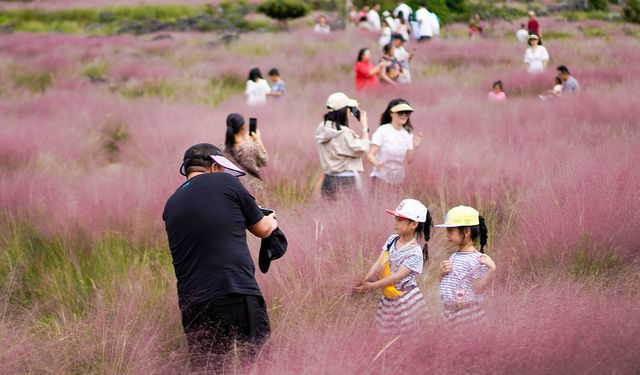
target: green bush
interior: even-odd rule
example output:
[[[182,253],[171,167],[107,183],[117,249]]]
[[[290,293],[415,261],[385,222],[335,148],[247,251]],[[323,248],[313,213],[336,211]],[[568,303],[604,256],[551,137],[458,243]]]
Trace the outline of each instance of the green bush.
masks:
[[[290,19],[300,18],[308,14],[310,11],[310,6],[301,0],[265,0],[258,6],[257,10],[271,18],[285,22]]]
[[[13,77],[16,84],[27,89],[33,93],[44,93],[53,83],[53,74],[50,72],[37,72],[33,73],[29,72],[16,72]]]
[[[635,23],[640,23],[640,2],[637,0],[627,0],[627,4],[623,9],[623,16],[625,21]]]
[[[608,9],[608,0],[588,0],[589,9],[594,10],[601,10],[603,11]]]

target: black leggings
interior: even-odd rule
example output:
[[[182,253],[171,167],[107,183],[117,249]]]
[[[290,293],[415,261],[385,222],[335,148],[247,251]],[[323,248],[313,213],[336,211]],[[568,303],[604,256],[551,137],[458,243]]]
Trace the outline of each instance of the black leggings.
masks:
[[[265,302],[262,296],[231,294],[192,304],[182,310],[182,322],[187,340],[192,364],[198,370],[211,370],[215,373],[224,371],[224,356],[236,348],[242,361],[250,361],[257,353],[268,337],[270,332],[270,325]]]

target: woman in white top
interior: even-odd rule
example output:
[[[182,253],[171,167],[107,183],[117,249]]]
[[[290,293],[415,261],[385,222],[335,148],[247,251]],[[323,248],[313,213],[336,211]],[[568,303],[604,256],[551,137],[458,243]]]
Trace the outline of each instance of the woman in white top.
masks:
[[[374,168],[370,176],[375,186],[380,181],[390,184],[398,184],[403,182],[405,177],[405,161],[408,154],[420,145],[422,138],[422,134],[414,134],[414,130],[410,120],[410,115],[413,111],[413,109],[406,100],[399,98],[391,101],[384,112],[381,117],[380,127],[373,134],[367,159]]]
[[[407,22],[403,16],[402,12],[399,12],[399,15],[396,17],[393,32],[402,35],[405,41],[409,41],[409,35],[411,32],[411,26],[408,21]]]
[[[392,29],[388,22],[386,18],[382,20],[382,30],[378,41],[380,48],[384,48],[383,47],[391,42],[392,34]]]
[[[271,88],[265,79],[263,79],[261,72],[259,68],[254,68],[250,70],[248,79],[246,83],[245,95],[247,96],[247,104],[254,106],[257,105],[262,105],[266,104],[267,100],[267,94],[271,92]]]
[[[527,71],[530,73],[535,74],[541,73],[545,71],[548,64],[549,59],[549,55],[547,49],[541,45],[541,42],[538,36],[534,34],[531,34],[528,41],[529,47],[525,50],[524,61],[527,67]]]

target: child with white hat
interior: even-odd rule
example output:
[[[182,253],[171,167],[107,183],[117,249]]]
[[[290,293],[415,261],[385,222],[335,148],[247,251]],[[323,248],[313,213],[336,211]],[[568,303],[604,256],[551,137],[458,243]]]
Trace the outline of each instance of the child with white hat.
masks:
[[[447,260],[443,261],[440,265],[440,298],[444,305],[443,313],[445,320],[457,323],[462,323],[476,320],[483,317],[485,313],[481,305],[483,301],[483,294],[491,285],[496,266],[492,259],[484,253],[488,235],[484,219],[473,207],[461,206],[450,209],[446,215],[444,224],[434,225],[438,228],[446,228],[448,241],[457,247],[457,251]],[[479,239],[480,247],[479,252],[475,247],[475,241]]]
[[[415,328],[418,318],[426,312],[426,305],[415,277],[422,273],[424,264],[428,258],[428,250],[427,243],[430,237],[431,221],[431,216],[425,205],[414,199],[404,199],[395,210],[385,210],[390,214],[395,216],[394,234],[389,237],[382,248],[380,255],[365,277],[354,289],[357,293],[372,289],[383,289],[383,294],[379,299],[376,323],[383,333],[396,334],[406,332]],[[418,235],[424,236],[425,244],[422,248],[418,242]]]

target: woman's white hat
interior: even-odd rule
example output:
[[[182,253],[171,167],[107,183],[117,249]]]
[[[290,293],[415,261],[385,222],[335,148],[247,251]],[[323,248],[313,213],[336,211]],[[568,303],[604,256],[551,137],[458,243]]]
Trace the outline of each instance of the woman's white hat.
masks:
[[[419,222],[425,222],[427,214],[427,207],[417,200],[413,199],[404,199],[398,206],[395,210],[386,210],[384,211],[397,217],[398,217]]]
[[[538,35],[534,34],[530,34],[528,39],[530,40],[535,39],[539,39]]]
[[[358,105],[357,100],[349,98],[347,95],[341,92],[337,92],[330,95],[327,100],[326,104],[327,108],[333,111],[339,110],[345,107],[357,107]]]

